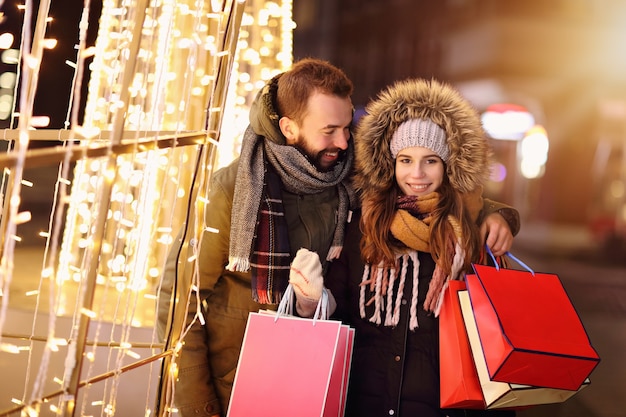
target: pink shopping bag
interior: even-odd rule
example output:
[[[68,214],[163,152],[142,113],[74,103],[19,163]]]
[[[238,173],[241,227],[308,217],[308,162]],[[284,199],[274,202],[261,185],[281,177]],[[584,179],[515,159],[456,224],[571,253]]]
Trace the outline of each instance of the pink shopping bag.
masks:
[[[354,330],[336,320],[310,319],[277,314],[250,313],[245,333],[228,410],[227,417],[342,417],[344,413],[354,334]]]

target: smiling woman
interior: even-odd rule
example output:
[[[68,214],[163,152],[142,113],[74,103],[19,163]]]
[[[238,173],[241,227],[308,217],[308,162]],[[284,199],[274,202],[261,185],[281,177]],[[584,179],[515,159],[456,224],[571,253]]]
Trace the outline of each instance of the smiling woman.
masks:
[[[442,289],[449,280],[461,280],[473,261],[479,260],[484,243],[505,252],[511,245],[518,227],[515,221],[509,225],[497,210],[516,211],[511,208],[482,198],[482,186],[488,175],[489,147],[476,110],[452,87],[436,80],[408,79],[387,87],[366,107],[367,113],[360,121],[355,133],[356,163],[354,182],[360,192],[361,208],[356,211],[348,227],[344,248],[339,259],[331,264],[325,282],[337,301],[336,317],[355,328],[356,335],[345,416],[361,417],[387,415],[437,417],[465,415],[465,410],[442,410],[439,397],[438,304]]]

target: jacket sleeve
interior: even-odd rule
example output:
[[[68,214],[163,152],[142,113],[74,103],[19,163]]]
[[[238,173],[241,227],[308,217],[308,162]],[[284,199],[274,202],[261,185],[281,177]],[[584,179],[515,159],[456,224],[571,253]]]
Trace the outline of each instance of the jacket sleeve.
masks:
[[[175,391],[175,404],[182,417],[203,417],[222,415],[221,405],[213,384],[210,363],[207,333],[204,324],[195,316],[199,305],[210,296],[223,271],[227,261],[229,242],[230,219],[232,199],[219,182],[213,181],[208,198],[210,203],[205,210],[205,223],[207,227],[202,234],[197,255],[199,279],[197,283],[198,292],[192,291],[190,295],[188,311],[183,329],[183,346],[177,361],[179,370]],[[171,299],[172,284],[176,278],[177,264],[184,261],[177,257],[182,241],[179,237],[169,254],[164,273],[164,290],[166,294],[163,298]],[[166,307],[159,307],[159,332],[167,322]]]
[[[517,235],[520,229],[521,225],[519,213],[516,209],[511,206],[486,198],[483,199],[483,207],[481,215],[479,218],[478,224],[482,224],[484,218],[493,213],[498,213],[503,216],[512,232],[513,236]]]

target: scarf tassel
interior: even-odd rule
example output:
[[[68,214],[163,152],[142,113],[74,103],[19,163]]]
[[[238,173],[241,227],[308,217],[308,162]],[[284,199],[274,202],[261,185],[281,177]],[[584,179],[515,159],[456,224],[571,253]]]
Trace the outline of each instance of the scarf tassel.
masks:
[[[369,264],[365,264],[364,268],[364,272],[362,277],[362,281],[360,285],[359,309],[361,318],[366,318],[365,305],[365,296],[366,288],[368,284],[368,278],[370,273],[370,269],[371,269]]]
[[[247,272],[250,268],[250,263],[249,259],[241,257],[229,257],[229,262],[225,269],[235,272]]]
[[[451,276],[446,279],[444,284],[442,288],[439,293],[437,301],[435,307],[433,311],[435,317],[438,317],[441,309],[441,305],[443,300],[443,295],[450,279],[461,279],[461,269],[462,271],[465,256],[465,252],[458,241],[455,246],[455,254],[453,260],[451,268],[452,271]]]
[[[376,268],[375,276],[371,276],[372,266],[366,263],[361,283],[359,306],[361,318],[366,318],[365,306],[374,303],[374,311],[369,321],[376,324],[381,324],[383,311],[385,313],[384,326],[394,327],[399,323],[400,317],[400,308],[403,296],[406,277],[410,258],[413,264],[413,288],[411,296],[411,303],[409,323],[410,330],[414,330],[418,327],[417,314],[418,287],[419,281],[419,261],[417,252],[412,252],[409,254],[404,254],[399,257],[401,263],[401,267],[399,271],[393,268],[384,268],[380,267]],[[366,287],[372,287],[373,297],[366,303]],[[396,279],[400,279],[396,293],[393,291]]]
[[[382,268],[377,268],[376,276],[375,281],[375,302],[374,315],[370,318],[370,322],[377,324],[381,324],[381,311],[384,307],[382,293],[382,289],[383,275],[385,270]]]
[[[411,252],[410,256],[413,262],[413,288],[411,300],[410,316],[409,323],[409,329],[414,330],[419,327],[418,323],[417,314],[417,305],[419,293],[419,270],[420,264],[417,252]]]
[[[341,246],[331,246],[331,247],[328,252],[326,260],[331,261],[339,258],[343,247]]]
[[[365,307],[374,302],[374,311],[369,321],[376,324],[380,324],[382,320],[382,313],[385,312],[384,326],[394,327],[399,323],[401,302],[404,295],[404,289],[409,260],[413,263],[413,287],[410,301],[409,318],[409,329],[414,330],[418,328],[417,308],[419,292],[419,272],[420,264],[417,251],[412,251],[407,254],[400,255],[401,267],[399,272],[392,268],[377,267],[374,275],[372,265],[366,264],[364,270],[361,283],[359,306],[361,318],[366,318]],[[424,310],[433,312],[437,318],[440,311],[443,291],[450,279],[460,279],[464,262],[464,252],[459,242],[456,242],[451,276],[446,276],[437,265],[429,286],[424,305]],[[366,303],[367,287],[373,287],[369,290],[374,293],[372,298]],[[396,291],[394,293],[394,284],[396,279],[400,280]]]
[[[395,281],[395,269],[391,269],[387,271],[388,277],[388,288],[386,296],[387,296],[386,304],[387,308],[386,307],[385,323],[384,321],[385,326],[395,326],[399,317],[395,313],[393,298],[393,291],[388,289],[393,288]],[[400,299],[396,298],[396,308]]]

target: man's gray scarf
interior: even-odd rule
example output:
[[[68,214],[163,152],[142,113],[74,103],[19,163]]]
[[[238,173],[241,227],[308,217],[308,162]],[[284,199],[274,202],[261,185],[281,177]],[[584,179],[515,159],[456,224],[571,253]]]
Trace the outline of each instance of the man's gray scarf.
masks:
[[[235,186],[231,217],[230,245],[228,271],[248,271],[250,267],[250,256],[254,239],[259,207],[264,189],[265,161],[269,162],[280,177],[286,190],[298,194],[314,194],[327,188],[337,186],[339,199],[336,227],[331,248],[328,253],[327,261],[339,257],[343,244],[345,223],[348,219],[349,211],[354,207],[355,195],[348,181],[353,159],[353,142],[350,140],[344,161],[336,165],[331,172],[319,172],[313,164],[294,146],[277,144],[254,133],[251,127],[248,127],[244,135]]]

